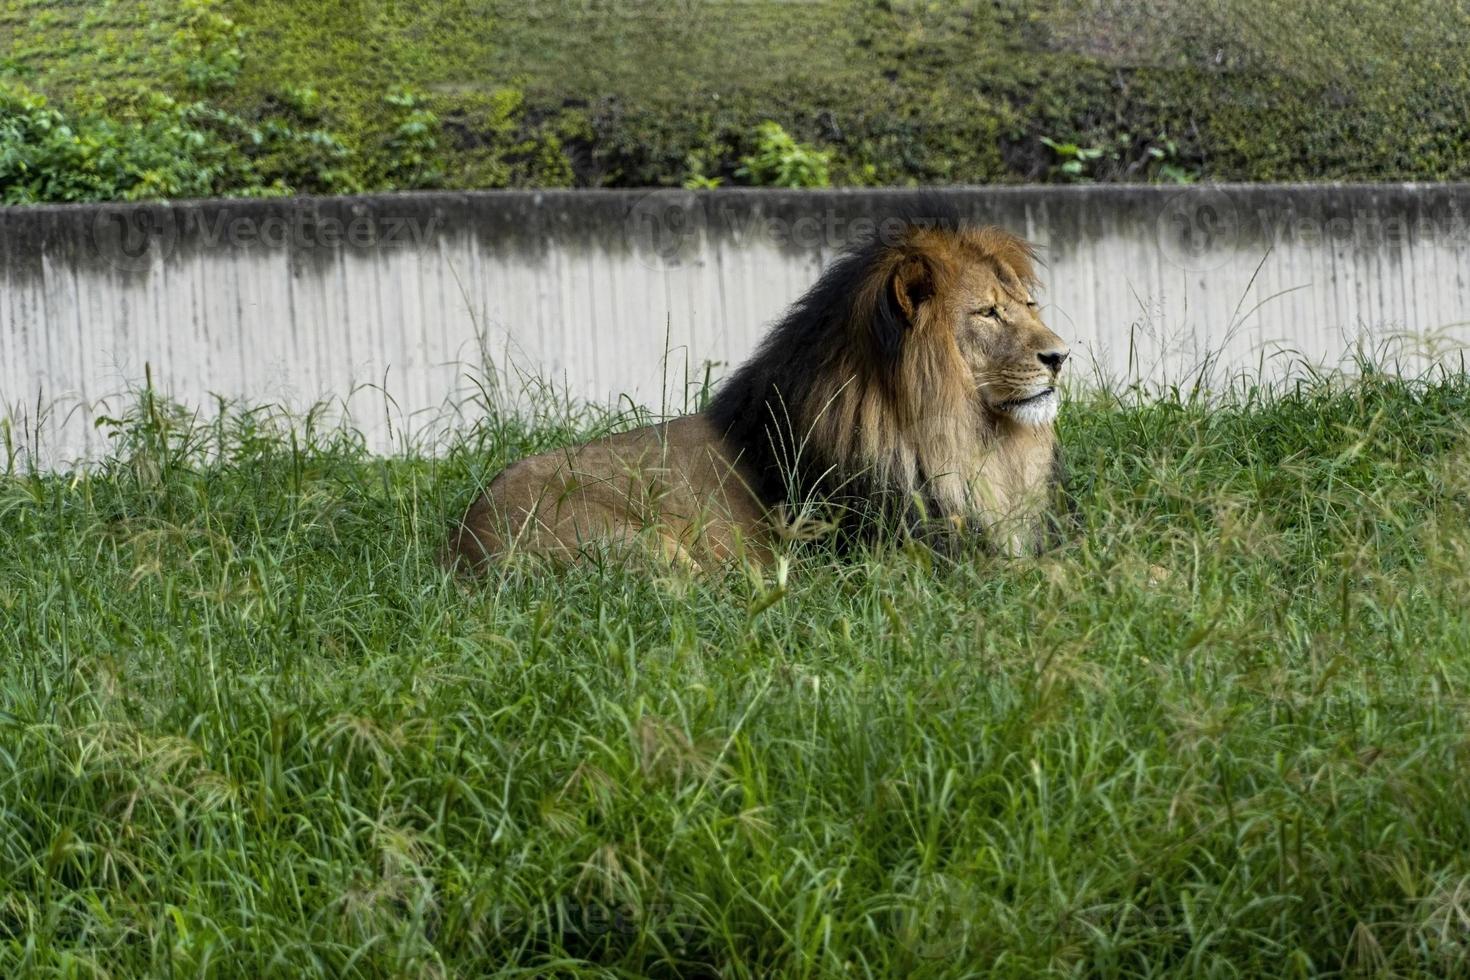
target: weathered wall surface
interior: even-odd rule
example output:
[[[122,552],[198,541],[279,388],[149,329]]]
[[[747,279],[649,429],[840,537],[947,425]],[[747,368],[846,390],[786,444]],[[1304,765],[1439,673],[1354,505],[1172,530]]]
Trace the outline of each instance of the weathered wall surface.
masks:
[[[117,408],[149,369],[157,387],[185,404],[209,406],[216,395],[302,408],[320,399],[344,400],[380,447],[392,444],[389,429],[421,429],[476,390],[475,379],[497,371],[514,390],[521,375],[535,376],[582,398],[611,403],[623,394],[649,406],[682,405],[684,386],[715,361],[715,375],[750,352],[770,321],[810,284],[842,244],[902,210],[923,215],[935,197],[907,191],[509,192],[0,209],[0,396],[15,439],[53,465],[100,449],[93,418]],[[1282,370],[1288,355],[1333,366],[1358,342],[1412,336],[1411,347],[1458,353],[1470,331],[1470,185],[1113,187],[956,188],[938,193],[975,219],[1001,224],[1038,242],[1045,265],[1045,317],[1078,350],[1081,373],[1110,380],[1183,381],[1211,358],[1217,383],[1229,370]]]

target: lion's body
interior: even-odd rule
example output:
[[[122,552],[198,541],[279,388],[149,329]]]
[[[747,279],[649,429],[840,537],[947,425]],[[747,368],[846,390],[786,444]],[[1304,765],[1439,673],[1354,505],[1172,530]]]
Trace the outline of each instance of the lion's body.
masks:
[[[970,228],[950,219],[933,228],[909,222],[892,242],[875,239],[843,255],[776,326],[753,357],[719,389],[708,411],[517,462],[496,478],[470,510],[451,543],[453,553],[475,565],[514,549],[569,558],[589,543],[638,541],[675,560],[704,567],[742,557],[761,563],[793,528],[837,526],[840,541],[874,534],[981,535],[991,547],[1013,555],[1036,551],[1059,464],[1053,425],[1057,404],[1055,382],[1067,349],[1035,316],[1030,246],[996,228]]]
[[[764,562],[769,550],[764,531],[764,509],[747,484],[734,457],[705,416],[696,414],[623,432],[576,447],[530,456],[511,465],[493,480],[468,513],[452,543],[455,554],[473,561],[515,550],[571,559],[589,544],[645,548],[681,564],[706,568],[742,557]]]

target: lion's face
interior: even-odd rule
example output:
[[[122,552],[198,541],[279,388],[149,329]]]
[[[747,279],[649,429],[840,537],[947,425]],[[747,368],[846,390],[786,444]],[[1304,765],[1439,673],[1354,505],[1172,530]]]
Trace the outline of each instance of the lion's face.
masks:
[[[1055,418],[1059,403],[1057,388],[1062,367],[1069,355],[1068,345],[1045,325],[1039,315],[1037,304],[1027,285],[996,261],[971,264],[960,272],[941,315],[952,327],[956,345],[972,374],[981,403],[994,414],[1025,425],[1049,425]]]

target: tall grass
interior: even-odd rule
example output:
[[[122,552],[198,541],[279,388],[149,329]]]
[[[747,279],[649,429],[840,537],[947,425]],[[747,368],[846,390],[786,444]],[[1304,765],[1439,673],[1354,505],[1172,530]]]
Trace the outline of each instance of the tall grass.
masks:
[[[578,438],[600,420],[487,418],[445,454],[373,458],[350,427],[235,405],[203,419],[143,395],[112,425],[116,448],[97,468],[63,475],[13,470],[0,480],[0,971],[7,975],[427,976],[492,974],[618,976],[1307,975],[1320,972],[1442,976],[1470,972],[1470,619],[1469,377],[1459,372],[1403,381],[1367,369],[1359,379],[1242,387],[1224,401],[1077,396],[1062,414],[1081,522],[1070,545],[1042,559],[941,561],[918,549],[797,559],[783,580],[640,573],[605,564],[553,573],[518,566],[473,585],[449,580],[431,557],[476,486],[514,455]]]

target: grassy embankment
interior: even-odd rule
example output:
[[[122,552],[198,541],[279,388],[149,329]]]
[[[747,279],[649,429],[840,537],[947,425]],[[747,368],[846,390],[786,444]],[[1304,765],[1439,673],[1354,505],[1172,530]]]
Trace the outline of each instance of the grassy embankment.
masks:
[[[522,186],[626,186],[768,182],[779,178],[741,167],[763,146],[762,124],[776,122],[812,151],[830,156],[830,181],[842,185],[1080,181],[1462,180],[1470,176],[1470,9],[1436,0],[1331,0],[1283,5],[1271,0],[1100,4],[1086,0],[814,0],[638,0],[523,3],[518,0],[438,0],[432,3],[270,0],[0,0],[0,87],[20,83],[48,97],[74,127],[108,151],[88,152],[50,138],[56,121],[31,121],[0,141],[0,193],[8,157],[24,160],[26,170],[77,174],[76,186],[38,187],[15,200]],[[208,111],[158,107],[159,93]],[[157,159],[140,142],[168,147]]]

